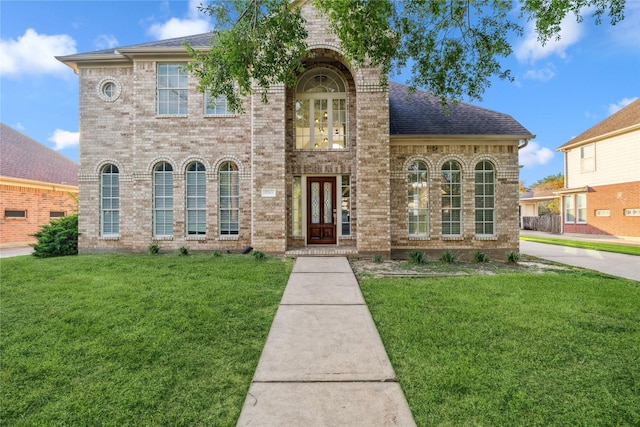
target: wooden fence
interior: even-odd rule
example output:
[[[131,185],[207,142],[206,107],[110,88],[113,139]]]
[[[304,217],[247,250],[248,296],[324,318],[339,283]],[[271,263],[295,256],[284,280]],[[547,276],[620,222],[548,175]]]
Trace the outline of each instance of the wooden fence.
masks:
[[[532,216],[522,217],[522,229],[527,230],[540,231],[552,233],[557,234],[561,233],[561,215],[545,215],[543,216]]]

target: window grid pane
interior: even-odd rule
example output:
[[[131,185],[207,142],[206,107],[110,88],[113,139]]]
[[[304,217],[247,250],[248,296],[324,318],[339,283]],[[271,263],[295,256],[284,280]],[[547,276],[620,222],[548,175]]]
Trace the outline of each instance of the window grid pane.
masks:
[[[113,236],[119,234],[119,169],[114,165],[107,165],[102,169],[101,184],[101,231],[103,236]]]
[[[154,167],[153,191],[154,209],[153,228],[155,236],[173,236],[173,170],[170,164],[162,162]]]
[[[428,172],[426,164],[420,161],[415,161],[409,168],[407,179],[407,196],[408,234],[411,236],[428,236],[429,232],[429,205],[428,182]]]
[[[230,111],[228,107],[228,102],[225,96],[219,96],[212,99],[208,91],[205,91],[204,96],[204,106],[206,115],[226,115],[233,114],[233,111]]]
[[[493,165],[487,161],[482,161],[476,165],[475,172],[475,235],[494,235],[495,230],[494,217],[494,205],[495,175]]]
[[[298,176],[293,178],[292,207],[292,232],[293,236],[302,236],[302,188],[301,177]]]
[[[188,93],[187,77],[187,73],[181,64],[158,64],[157,69],[157,115],[183,115],[187,114]]]
[[[206,178],[204,165],[198,162],[194,162],[188,166],[186,174],[186,199],[187,217],[186,225],[187,235],[206,235]]]
[[[342,181],[341,188],[342,186],[341,201],[341,211],[342,215],[341,219],[342,229],[342,236],[351,236],[351,192],[350,177],[346,175],[342,177]]]
[[[239,235],[239,174],[236,167],[233,163],[227,162],[221,165],[219,176],[219,213],[220,235]]]
[[[461,181],[461,169],[459,164],[454,161],[447,161],[442,168],[442,176],[443,182],[441,186],[441,211],[442,233],[445,236],[457,236],[461,235],[461,210],[462,204]]]

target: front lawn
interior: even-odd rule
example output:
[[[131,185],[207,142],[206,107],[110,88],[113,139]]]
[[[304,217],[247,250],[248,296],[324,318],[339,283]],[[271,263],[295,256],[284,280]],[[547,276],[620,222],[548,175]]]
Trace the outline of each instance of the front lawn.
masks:
[[[586,249],[640,256],[640,245],[622,244],[572,240],[568,239],[548,237],[521,235],[519,240],[541,243],[551,244],[570,247]]]
[[[102,255],[43,259],[24,257],[3,259],[1,264],[2,284],[0,289],[1,425],[111,425],[115,426],[202,425],[235,425],[293,263],[274,258],[258,261],[251,256],[173,255]]]
[[[483,276],[435,278],[360,278],[363,292],[418,425],[461,426],[640,425],[640,290],[638,283],[587,272],[560,271],[538,274],[523,273]]]

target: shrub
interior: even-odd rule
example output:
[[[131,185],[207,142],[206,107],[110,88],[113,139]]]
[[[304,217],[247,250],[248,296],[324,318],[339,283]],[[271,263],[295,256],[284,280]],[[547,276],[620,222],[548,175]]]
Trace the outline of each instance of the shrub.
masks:
[[[37,239],[37,243],[31,245],[34,249],[33,255],[40,258],[73,255],[77,255],[78,251],[78,214],[73,214],[68,216],[53,220],[42,226],[40,230],[32,235]]]
[[[475,262],[481,263],[485,263],[489,261],[489,256],[485,253],[481,251],[477,251],[476,253],[475,251],[474,258]]]
[[[510,263],[517,263],[520,259],[520,254],[517,252],[513,251],[508,254],[507,261]]]
[[[420,251],[414,250],[409,253],[410,261],[411,263],[416,264],[424,264],[426,263],[426,259],[424,253]]]
[[[214,250],[212,253],[213,256],[216,257],[221,257],[223,253],[218,250]]]
[[[157,244],[153,243],[148,246],[148,252],[153,255],[158,254],[159,252],[159,247]]]
[[[189,251],[187,247],[183,246],[181,246],[178,251],[180,255],[185,256],[187,256],[189,253]]]
[[[382,263],[383,261],[383,256],[381,255],[375,255],[373,258],[373,262],[376,263]]]
[[[263,260],[267,258],[267,256],[264,252],[260,251],[254,251],[252,254],[253,257],[257,260]]]
[[[448,250],[447,250],[441,255],[440,260],[440,261],[448,263],[453,263],[455,262],[457,258],[455,254]]]

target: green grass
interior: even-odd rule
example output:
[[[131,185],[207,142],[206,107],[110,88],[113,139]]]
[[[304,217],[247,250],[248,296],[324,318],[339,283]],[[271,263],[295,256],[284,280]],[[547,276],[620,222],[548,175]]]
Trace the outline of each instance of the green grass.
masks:
[[[40,259],[21,257],[2,260],[1,315],[0,345],[2,367],[0,378],[2,425],[111,425],[115,426],[200,425],[235,425],[293,263],[273,258],[257,262],[253,257],[197,255],[183,256],[175,255],[106,255]]]
[[[539,243],[544,243],[578,248],[595,250],[640,256],[640,245],[623,245],[619,244],[572,240],[556,238],[552,238],[533,236],[525,236],[521,235],[519,239]]]
[[[390,358],[418,425],[465,426],[634,425],[640,425],[640,291],[638,283],[592,273],[561,272],[555,273],[415,279],[363,279],[361,286]]]

